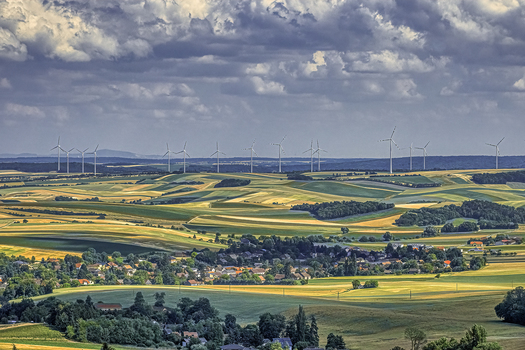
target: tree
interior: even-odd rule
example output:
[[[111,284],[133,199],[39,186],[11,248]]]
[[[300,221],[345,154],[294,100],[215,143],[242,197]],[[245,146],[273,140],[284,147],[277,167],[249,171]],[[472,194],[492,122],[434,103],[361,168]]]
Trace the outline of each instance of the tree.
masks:
[[[346,345],[341,335],[333,335],[335,334],[331,333],[327,336],[327,340],[326,349],[332,349],[336,350],[345,349]]]
[[[225,315],[224,329],[224,333],[227,334],[227,343],[229,344],[233,344],[238,343],[242,341],[241,327],[236,323],[236,317],[230,314]]]
[[[247,326],[242,329],[242,342],[245,346],[250,347],[250,346],[255,347],[256,347],[262,344],[264,339],[261,334],[257,325],[252,324],[248,324]]]
[[[411,344],[411,350],[419,350],[421,347],[426,341],[427,337],[425,333],[421,330],[415,327],[410,327],[405,330],[405,338],[410,340]]]
[[[307,327],[306,316],[303,308],[302,305],[299,305],[299,309],[295,319],[296,325],[296,337],[295,342],[292,338],[293,343],[299,342],[302,341],[306,341],[307,333]]]
[[[347,227],[341,227],[342,234],[348,234],[349,232],[349,228]]]
[[[467,350],[471,350],[478,347],[480,345],[486,343],[487,334],[486,329],[482,326],[475,324],[472,328],[467,331],[465,337],[461,339],[460,344],[461,348]]]
[[[279,338],[282,331],[284,330],[286,322],[284,315],[273,315],[269,312],[260,315],[259,319],[258,326],[263,337],[267,339]]]
[[[318,328],[316,320],[315,315],[310,316],[310,325],[309,329],[308,342],[309,342],[311,346],[318,347],[319,345],[319,341]]]
[[[356,279],[357,280],[353,280],[352,283],[353,289],[358,289],[361,285],[360,281]]]
[[[425,228],[422,234],[422,237],[433,237],[437,236],[437,231],[435,227],[431,225],[430,225],[426,227]]]
[[[387,231],[386,233],[382,235],[382,240],[385,241],[389,241],[394,240],[394,236],[389,232]]]
[[[495,311],[497,316],[502,319],[506,322],[515,323],[522,325],[525,325],[525,289],[521,286],[520,286],[508,292],[502,302],[495,307]]]
[[[110,346],[105,342],[104,342],[101,348],[101,350],[115,350],[114,348]]]
[[[165,292],[156,292],[155,295],[155,301],[156,299],[154,306],[159,307],[163,307],[165,303]]]

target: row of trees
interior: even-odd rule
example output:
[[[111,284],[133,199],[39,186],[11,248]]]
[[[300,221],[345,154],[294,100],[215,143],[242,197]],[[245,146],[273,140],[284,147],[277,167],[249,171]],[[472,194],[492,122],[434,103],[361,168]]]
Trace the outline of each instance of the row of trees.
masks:
[[[405,338],[411,342],[411,350],[502,350],[502,348],[497,342],[487,342],[487,330],[482,326],[475,324],[472,328],[471,327],[459,341],[453,338],[448,339],[444,337],[434,341],[427,343],[427,336],[424,331],[416,327],[410,327],[405,330]],[[395,346],[392,350],[406,350],[399,346]]]
[[[525,171],[517,171],[513,172],[493,173],[473,174],[472,178],[473,181],[479,184],[505,184],[508,182],[525,182]]]
[[[422,208],[408,211],[395,221],[396,225],[401,226],[409,226],[416,225],[420,226],[437,225],[443,225],[449,220],[463,217],[476,219],[479,221],[505,223],[517,223],[521,224],[525,223],[525,208],[516,208],[487,201],[480,200],[464,201],[460,207],[453,204],[444,206],[440,208]]]
[[[364,202],[348,201],[327,202],[312,204],[308,204],[306,203],[292,206],[291,210],[300,210],[307,211],[322,219],[329,219],[374,212],[393,208],[395,204],[370,201]]]
[[[229,187],[237,187],[246,186],[250,184],[251,180],[245,179],[227,178],[229,179],[224,179],[222,180],[214,186],[214,188]]]

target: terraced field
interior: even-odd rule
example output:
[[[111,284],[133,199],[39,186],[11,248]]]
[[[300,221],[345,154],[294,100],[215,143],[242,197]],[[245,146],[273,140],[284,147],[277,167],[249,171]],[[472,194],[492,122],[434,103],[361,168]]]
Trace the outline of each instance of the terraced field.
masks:
[[[342,226],[349,229],[347,236],[354,239],[352,244],[368,249],[381,249],[387,244],[381,241],[361,243],[356,239],[364,235],[379,238],[388,230],[403,243],[412,242],[448,247],[456,246],[467,250],[466,240],[503,233],[525,237],[525,226],[515,230],[490,230],[469,234],[460,233],[421,239],[422,227],[396,227],[393,222],[407,210],[425,207],[438,207],[473,199],[483,199],[517,207],[525,206],[525,186],[511,185],[478,185],[471,182],[471,174],[490,170],[425,172],[422,176],[395,177],[401,182],[422,183],[440,183],[441,187],[415,188],[366,180],[359,176],[344,176],[334,180],[320,180],[332,173],[308,173],[320,181],[292,181],[282,174],[189,174],[153,176],[74,178],[7,183],[0,190],[0,250],[8,254],[41,257],[78,254],[90,247],[100,250],[138,253],[151,250],[171,251],[207,248],[217,250],[226,246],[214,241],[215,233],[240,235],[246,233],[257,235],[304,236],[313,234],[340,235]],[[307,313],[315,313],[318,317],[322,339],[330,332],[342,334],[352,349],[391,349],[393,339],[402,339],[398,345],[409,346],[402,341],[404,328],[421,324],[433,339],[445,335],[459,337],[474,323],[480,323],[507,349],[521,349],[519,344],[525,341],[523,328],[498,322],[492,309],[512,286],[525,285],[525,245],[497,247],[504,253],[518,253],[515,257],[490,258],[488,266],[482,270],[445,274],[439,278],[433,275],[375,276],[380,288],[351,290],[351,278],[312,279],[306,286],[232,286],[230,291],[228,286],[183,287],[135,286],[82,287],[55,290],[56,297],[74,301],[89,294],[97,300],[108,302],[127,300],[131,303],[133,293],[142,289],[151,302],[154,291],[161,289],[167,292],[167,305],[174,305],[181,296],[206,296],[224,313],[233,311],[241,323],[255,322],[259,311],[282,312],[289,316],[299,304],[305,305]],[[307,212],[291,211],[291,205],[342,200],[371,201],[395,203],[395,208],[379,212],[330,220],[318,220]],[[249,179],[251,184],[242,187],[214,188],[215,184],[226,178]],[[0,172],[0,176],[21,175],[31,178],[32,174]],[[76,201],[54,201],[57,196],[74,197]],[[181,200],[182,204],[159,204],[170,200]],[[17,348],[31,349],[31,342],[27,341]],[[60,347],[77,348],[76,344],[61,344]],[[0,330],[0,350],[5,345]],[[101,201],[85,201],[96,197]]]

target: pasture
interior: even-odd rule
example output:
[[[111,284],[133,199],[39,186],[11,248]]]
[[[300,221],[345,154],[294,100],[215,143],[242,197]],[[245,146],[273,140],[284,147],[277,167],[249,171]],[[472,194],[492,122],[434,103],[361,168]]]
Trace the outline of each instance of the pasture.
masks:
[[[337,180],[291,181],[283,174],[216,174],[212,173],[70,178],[9,183],[0,188],[0,250],[6,254],[42,257],[61,257],[69,253],[78,254],[90,247],[109,253],[118,250],[125,254],[149,251],[181,251],[207,248],[215,251],[228,246],[214,241],[216,232],[238,238],[243,234],[289,236],[342,235],[341,228],[348,227],[349,244],[376,250],[384,248],[387,243],[379,240],[384,233],[390,232],[402,243],[419,243],[464,249],[466,258],[476,255],[468,252],[467,240],[502,233],[525,237],[525,227],[514,230],[488,230],[475,233],[442,234],[436,237],[422,238],[423,227],[396,227],[393,222],[406,211],[423,207],[437,207],[478,198],[516,207],[525,206],[525,187],[515,185],[480,185],[472,183],[470,175],[493,170],[419,171],[416,176],[380,177],[386,181],[418,183],[440,183],[440,187],[416,188],[365,180],[361,176],[341,176]],[[517,252],[517,256],[489,256],[489,265],[481,270],[443,274],[439,276],[420,274],[415,275],[359,277],[361,282],[371,279],[379,280],[379,288],[352,290],[352,277],[337,277],[310,280],[305,286],[286,286],[268,285],[179,287],[175,286],[96,286],[59,289],[52,294],[60,298],[73,301],[91,295],[95,301],[131,303],[135,292],[142,290],[150,304],[156,290],[166,291],[168,307],[175,305],[180,297],[208,297],[223,316],[230,311],[243,324],[257,321],[258,315],[266,311],[291,315],[299,305],[304,305],[307,313],[314,313],[318,318],[322,344],[330,332],[341,334],[352,349],[389,349],[394,345],[407,346],[402,333],[407,326],[418,325],[433,339],[446,335],[460,338],[466,329],[476,323],[484,325],[492,339],[501,343],[505,349],[516,350],[525,339],[522,327],[502,323],[496,318],[493,308],[512,286],[525,285],[525,245],[497,246],[504,253]],[[318,220],[306,212],[289,210],[295,204],[350,200],[394,202],[396,207],[390,210],[329,220]],[[40,341],[42,345],[76,348],[78,344],[55,340],[25,340],[16,342],[19,349],[29,349]],[[224,178],[249,179],[251,184],[242,187],[214,188]],[[379,241],[362,243],[356,240],[363,235],[375,237]],[[318,179],[333,176],[330,172],[308,174]],[[2,337],[0,329],[0,350],[12,338]],[[71,197],[66,201],[55,201],[56,196]],[[30,179],[38,175],[15,173]],[[181,204],[160,204],[172,200]],[[453,221],[457,226],[463,219]]]

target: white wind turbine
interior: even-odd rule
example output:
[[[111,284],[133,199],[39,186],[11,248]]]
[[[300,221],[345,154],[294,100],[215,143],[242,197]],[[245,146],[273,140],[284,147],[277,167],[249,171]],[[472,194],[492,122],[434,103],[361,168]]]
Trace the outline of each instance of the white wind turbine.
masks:
[[[318,172],[320,172],[321,171],[320,166],[321,162],[320,158],[320,154],[321,152],[325,152],[326,153],[327,151],[323,149],[322,150],[319,146],[319,142],[317,139],[317,147],[314,153],[314,154],[317,153],[318,159]]]
[[[178,154],[183,153],[183,173],[187,172],[186,171],[186,157],[190,157],[190,156],[186,151],[186,146],[187,142],[185,142],[183,150],[175,153],[173,154]]]
[[[493,144],[486,143],[487,145],[492,146],[496,148],[496,169],[498,169],[498,158],[500,154],[499,150],[499,146],[501,142],[506,138],[504,137],[496,144],[495,145]]]
[[[168,156],[168,172],[172,172],[170,170],[170,165],[171,161],[170,156],[171,154],[175,154],[174,152],[170,151],[168,143],[166,144],[167,146],[167,151],[163,156],[164,158],[167,154]]]
[[[396,128],[395,126],[394,128],[390,138],[381,140],[379,142],[389,141],[390,151],[390,174],[392,174],[392,144],[394,144],[399,150],[399,147],[395,142],[393,139],[393,136],[395,132]]]
[[[311,140],[311,145],[309,149],[303,152],[303,154],[307,152],[310,152],[311,158],[311,163],[310,161],[311,167],[311,172],[313,172],[313,156],[314,152],[313,145],[313,140]]]
[[[281,154],[284,153],[284,147],[283,149],[282,144],[285,138],[286,138],[286,134],[281,141],[280,143],[273,143],[272,145],[278,146],[279,148],[279,173],[281,173]]]
[[[97,161],[97,151],[99,146],[98,143],[94,151],[87,154],[94,154],[94,174],[96,177],[97,173],[96,171]]]
[[[84,156],[85,152],[89,149],[87,148],[83,151],[78,150],[80,149],[76,149],[78,152],[82,154],[82,172],[84,175]]]
[[[255,153],[256,156],[258,156],[255,150],[254,149],[255,139],[252,143],[251,147],[243,149],[244,150],[250,150],[251,154],[250,171],[250,173],[253,173],[253,154]]]
[[[427,153],[426,148],[430,142],[430,141],[423,147],[414,147],[417,149],[423,150],[424,165],[423,170],[426,170],[426,157]]]
[[[217,173],[221,172],[220,171],[220,154],[226,155],[225,153],[220,151],[219,148],[218,141],[216,144],[217,146],[217,150],[212,154],[209,156],[211,157],[215,155],[217,155]]]
[[[65,149],[60,148],[65,154],[66,152],[67,162],[67,174],[69,174],[69,155],[72,150],[74,150],[74,148],[73,148],[68,151],[64,150]]]
[[[61,171],[60,170],[60,152],[62,149],[60,145],[60,136],[58,139],[57,146],[53,147],[51,150],[57,149],[58,155],[58,168],[57,172]]]

